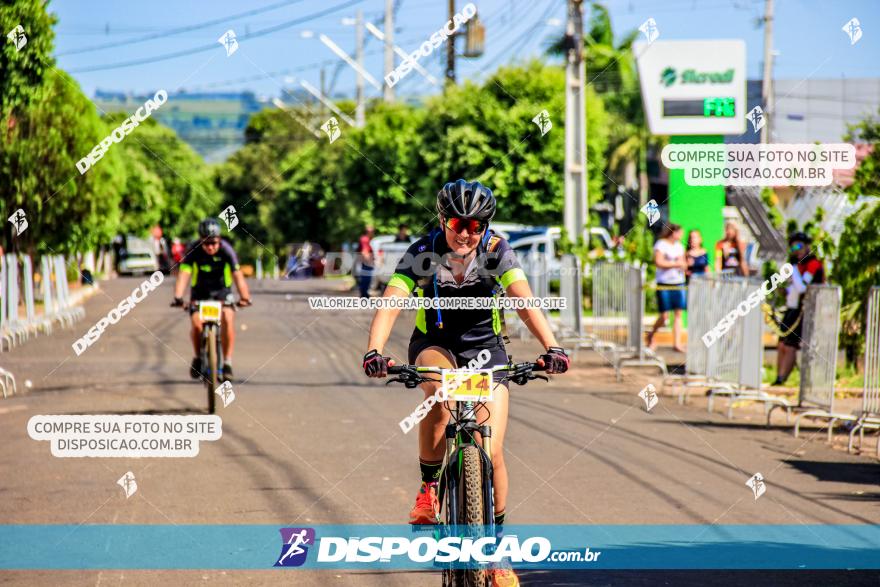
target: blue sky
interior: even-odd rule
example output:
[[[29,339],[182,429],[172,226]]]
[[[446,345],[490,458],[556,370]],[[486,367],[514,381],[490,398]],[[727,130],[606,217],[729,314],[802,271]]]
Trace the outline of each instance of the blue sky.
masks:
[[[275,10],[233,19],[159,39],[77,54],[64,53],[87,47],[126,40],[214,20],[272,5],[283,4],[285,0],[154,0],[150,2],[123,0],[62,0],[50,2],[50,10],[59,16],[55,46],[59,65],[72,73],[89,96],[98,88],[142,93],[159,89],[228,91],[249,90],[275,97],[283,86],[298,87],[301,79],[318,86],[322,61],[330,78],[339,60],[316,37],[324,33],[349,53],[354,54],[354,28],[340,22],[360,8],[366,20],[381,19],[385,0],[291,0]],[[779,52],[774,75],[776,79],[880,77],[880,0],[776,0],[775,48]],[[754,24],[763,13],[764,0],[613,0],[606,2],[617,36],[633,29],[649,17],[655,18],[663,39],[740,38],[746,41],[749,78],[760,76],[764,32]],[[479,79],[505,62],[541,54],[549,41],[561,34],[565,13],[565,0],[482,0],[475,3],[487,28],[485,56],[475,60],[458,59],[458,79]],[[400,0],[395,42],[410,52],[446,22],[446,0]],[[229,58],[216,40],[229,28],[240,36],[323,12],[329,13],[260,37],[241,41],[239,50]],[[366,67],[381,83],[382,59],[380,43],[372,38],[366,45]],[[432,88],[413,72],[396,88],[403,94],[432,93]],[[851,17],[859,18],[865,36],[853,47],[841,28]],[[344,65],[335,84],[335,92],[354,93],[355,72]],[[437,78],[442,80],[444,52],[442,48],[420,62]],[[77,70],[141,59],[148,61],[141,65],[87,72]],[[213,45],[211,49],[163,61],[149,61],[157,56]],[[368,95],[379,95],[379,91],[368,86]],[[313,38],[302,38],[306,30],[315,34]],[[456,0],[459,11],[467,2]]]

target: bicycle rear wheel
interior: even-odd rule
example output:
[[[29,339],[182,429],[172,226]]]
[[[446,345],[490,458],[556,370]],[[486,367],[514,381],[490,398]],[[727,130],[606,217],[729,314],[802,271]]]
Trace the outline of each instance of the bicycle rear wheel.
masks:
[[[483,484],[480,450],[476,445],[466,445],[458,452],[461,463],[458,492],[458,517],[457,524],[476,534],[482,531],[486,523],[484,519]],[[457,587],[483,587],[488,585],[489,574],[486,568],[469,568],[467,569],[456,569],[451,572],[453,585]]]
[[[207,348],[207,356],[209,373],[206,379],[206,383],[208,398],[208,414],[215,414],[215,391],[219,384],[218,361],[218,342],[217,329],[212,326],[206,326],[208,330],[206,338]]]

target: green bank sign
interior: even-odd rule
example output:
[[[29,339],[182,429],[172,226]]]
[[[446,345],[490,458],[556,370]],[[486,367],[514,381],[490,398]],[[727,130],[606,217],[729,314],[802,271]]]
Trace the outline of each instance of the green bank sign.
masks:
[[[734,74],[733,67],[722,72],[699,72],[694,69],[687,69],[679,74],[674,67],[666,67],[661,74],[661,83],[668,88],[678,81],[679,84],[723,84],[732,83]]]

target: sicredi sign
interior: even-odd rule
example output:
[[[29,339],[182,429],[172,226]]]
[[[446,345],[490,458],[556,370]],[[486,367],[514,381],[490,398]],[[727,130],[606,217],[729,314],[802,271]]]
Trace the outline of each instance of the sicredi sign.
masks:
[[[744,41],[737,40],[658,41],[651,43],[640,41],[634,43],[633,49],[638,65],[643,102],[650,131],[657,135],[741,135],[746,129],[746,51]]]

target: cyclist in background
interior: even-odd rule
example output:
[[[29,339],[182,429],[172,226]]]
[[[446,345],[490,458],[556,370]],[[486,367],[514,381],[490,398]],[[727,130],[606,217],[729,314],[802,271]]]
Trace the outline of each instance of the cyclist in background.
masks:
[[[233,300],[231,285],[235,284],[240,297],[239,305],[246,306],[251,304],[249,290],[240,268],[236,253],[228,242],[221,240],[221,226],[215,218],[207,218],[200,222],[198,229],[200,239],[192,242],[188,246],[181,262],[175,286],[173,306],[184,306],[183,298],[189,281],[191,288],[191,301],[214,300],[232,304]],[[235,333],[233,307],[223,306],[221,338],[224,362],[223,369],[224,380],[232,380],[232,361]],[[197,309],[190,307],[191,325],[191,336],[194,352],[190,373],[192,379],[199,379],[202,370],[200,351],[202,324]]]
[[[480,183],[461,180],[444,185],[436,198],[440,226],[411,245],[390,280],[383,297],[407,297],[414,292],[421,297],[492,297],[504,291],[508,297],[533,297],[525,274],[507,241],[489,231],[488,226],[496,211],[496,200],[491,191]],[[509,364],[502,333],[503,310],[419,309],[408,349],[408,364],[449,368],[464,367],[483,350],[488,350],[491,358],[485,368]],[[445,448],[445,427],[449,418],[443,402],[434,405],[429,413],[419,424],[419,462],[422,482],[410,518],[410,524],[435,524],[439,522],[439,505],[437,491]],[[503,451],[508,409],[508,388],[499,382],[495,387],[493,404],[481,406],[475,414],[478,421],[488,423],[492,429],[491,443],[494,472],[495,524],[500,527],[504,522],[508,481]],[[383,309],[376,311],[371,327],[367,352],[362,360],[365,373],[371,377],[386,377],[388,365],[394,365],[382,353],[400,309]],[[546,351],[537,360],[550,373],[563,373],[569,368],[569,357],[558,345],[541,309],[516,310],[521,318]],[[514,587],[520,583],[511,569],[493,569],[493,585]],[[421,385],[426,399],[437,391],[440,383],[431,382]],[[505,376],[506,371],[496,371],[495,381]],[[428,255],[428,264],[421,262]]]

